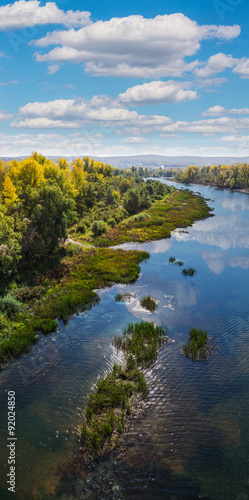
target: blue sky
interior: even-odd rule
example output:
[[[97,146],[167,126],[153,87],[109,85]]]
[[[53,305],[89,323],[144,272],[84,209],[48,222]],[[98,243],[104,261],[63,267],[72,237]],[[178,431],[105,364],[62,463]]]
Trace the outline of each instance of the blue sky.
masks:
[[[74,156],[95,155],[103,156],[145,154],[216,156],[249,156],[249,104],[248,95],[249,73],[249,40],[248,2],[244,0],[163,1],[159,0],[138,2],[127,0],[120,2],[61,0],[54,2],[31,0],[19,0],[15,2],[2,1],[0,5],[0,100],[0,156],[27,155],[36,150],[46,155]]]

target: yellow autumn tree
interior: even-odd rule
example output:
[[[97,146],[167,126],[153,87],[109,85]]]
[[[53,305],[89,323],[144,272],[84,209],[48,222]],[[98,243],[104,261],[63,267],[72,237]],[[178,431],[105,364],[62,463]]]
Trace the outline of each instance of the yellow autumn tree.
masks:
[[[19,200],[18,196],[16,192],[16,189],[10,177],[7,175],[4,180],[3,187],[2,198],[3,196],[3,201],[6,206],[8,210],[12,208],[17,201]]]

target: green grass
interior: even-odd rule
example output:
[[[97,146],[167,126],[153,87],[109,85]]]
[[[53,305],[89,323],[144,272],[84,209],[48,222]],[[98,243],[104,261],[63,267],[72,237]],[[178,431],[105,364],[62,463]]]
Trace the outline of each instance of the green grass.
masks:
[[[192,225],[194,221],[207,218],[211,216],[209,208],[202,197],[187,191],[179,191],[175,190],[160,199],[155,201],[150,208],[142,212],[143,217],[141,217],[141,213],[131,217],[127,217],[113,227],[109,227],[107,233],[96,238],[89,232],[83,235],[76,236],[78,240],[85,243],[90,243],[96,246],[106,247],[123,243],[135,241],[142,242],[166,238],[170,237],[173,230],[180,227],[187,227]]]
[[[194,268],[190,267],[191,268],[185,268],[182,270],[182,274],[185,276],[194,276],[192,275],[196,274],[196,270]]]
[[[73,245],[67,248],[68,254],[56,267],[47,271],[26,287],[20,287],[13,291],[21,305],[16,308],[10,319],[5,312],[0,313],[0,365],[30,349],[31,345],[37,340],[39,332],[46,334],[56,330],[58,317],[66,322],[70,316],[78,311],[89,307],[98,300],[98,296],[93,290],[117,283],[127,284],[136,280],[139,273],[139,263],[150,256],[147,252],[142,252],[106,249],[85,249]],[[15,301],[11,300],[11,306],[16,305]]]
[[[141,299],[140,303],[142,306],[143,307],[151,312],[154,312],[157,306],[157,304],[156,300],[149,295]]]
[[[115,337],[113,343],[116,348],[122,350],[127,356],[132,355],[139,366],[147,367],[155,361],[158,350],[164,342],[166,337],[166,330],[161,327],[156,326],[152,323],[144,322],[131,324],[124,330],[123,335]]]
[[[195,328],[191,328],[189,332],[189,342],[185,344],[183,348],[183,352],[187,357],[191,357],[192,360],[204,360],[206,359],[211,346],[209,344],[207,332],[200,329]]]
[[[125,430],[127,417],[131,415],[134,402],[140,395],[143,399],[148,395],[148,387],[143,373],[141,368],[150,366],[155,361],[159,348],[166,340],[166,330],[151,323],[141,322],[142,323],[129,324],[127,329],[120,336],[115,338],[113,343],[116,348],[123,351],[125,359],[125,366],[115,364],[111,372],[98,382],[96,390],[90,395],[84,415],[84,423],[82,427],[81,436],[82,445],[84,454],[90,459],[104,454],[117,446],[120,436]]]

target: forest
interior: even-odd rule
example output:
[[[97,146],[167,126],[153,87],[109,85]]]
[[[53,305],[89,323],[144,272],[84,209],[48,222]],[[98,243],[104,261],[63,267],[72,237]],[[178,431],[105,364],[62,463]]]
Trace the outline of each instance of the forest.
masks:
[[[144,177],[153,177],[157,178],[162,177],[170,177],[175,181],[185,183],[197,183],[221,188],[236,189],[242,189],[249,190],[249,164],[244,163],[242,164],[237,164],[229,166],[225,165],[218,165],[198,167],[194,165],[190,165],[185,169],[169,169],[161,168],[151,171],[147,174],[144,168]]]

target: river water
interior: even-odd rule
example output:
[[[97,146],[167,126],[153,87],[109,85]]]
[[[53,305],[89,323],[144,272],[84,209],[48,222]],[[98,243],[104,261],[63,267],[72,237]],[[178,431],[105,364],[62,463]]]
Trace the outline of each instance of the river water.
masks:
[[[85,499],[184,499],[249,500],[249,216],[249,194],[217,190],[209,187],[191,185],[188,189],[203,194],[215,216],[196,223],[190,228],[175,231],[171,238],[144,244],[127,244],[122,247],[148,250],[151,258],[142,264],[139,279],[133,285],[117,285],[99,292],[101,301],[91,309],[75,316],[65,325],[61,323],[58,332],[41,338],[30,353],[11,363],[0,373],[1,400],[0,409],[0,425],[1,499],[25,499],[39,498]],[[147,374],[150,392],[144,417],[133,422],[129,430],[127,451],[101,463],[90,477],[59,478],[58,468],[69,454],[75,441],[75,427],[79,425],[89,392],[99,378],[107,372],[118,357],[111,345],[111,338],[130,322],[137,319],[152,320],[168,328],[169,343],[162,348],[155,366]],[[17,491],[15,495],[7,492],[7,391],[16,391],[16,411]],[[192,326],[207,330],[213,346],[212,354],[207,361],[193,362],[182,355],[181,350]],[[154,315],[139,307],[139,299],[150,294],[160,302]],[[192,277],[183,277],[182,268],[169,263],[169,256],[184,260],[184,267],[194,267],[198,273]],[[115,294],[125,292],[136,294],[130,303],[115,303]]]

